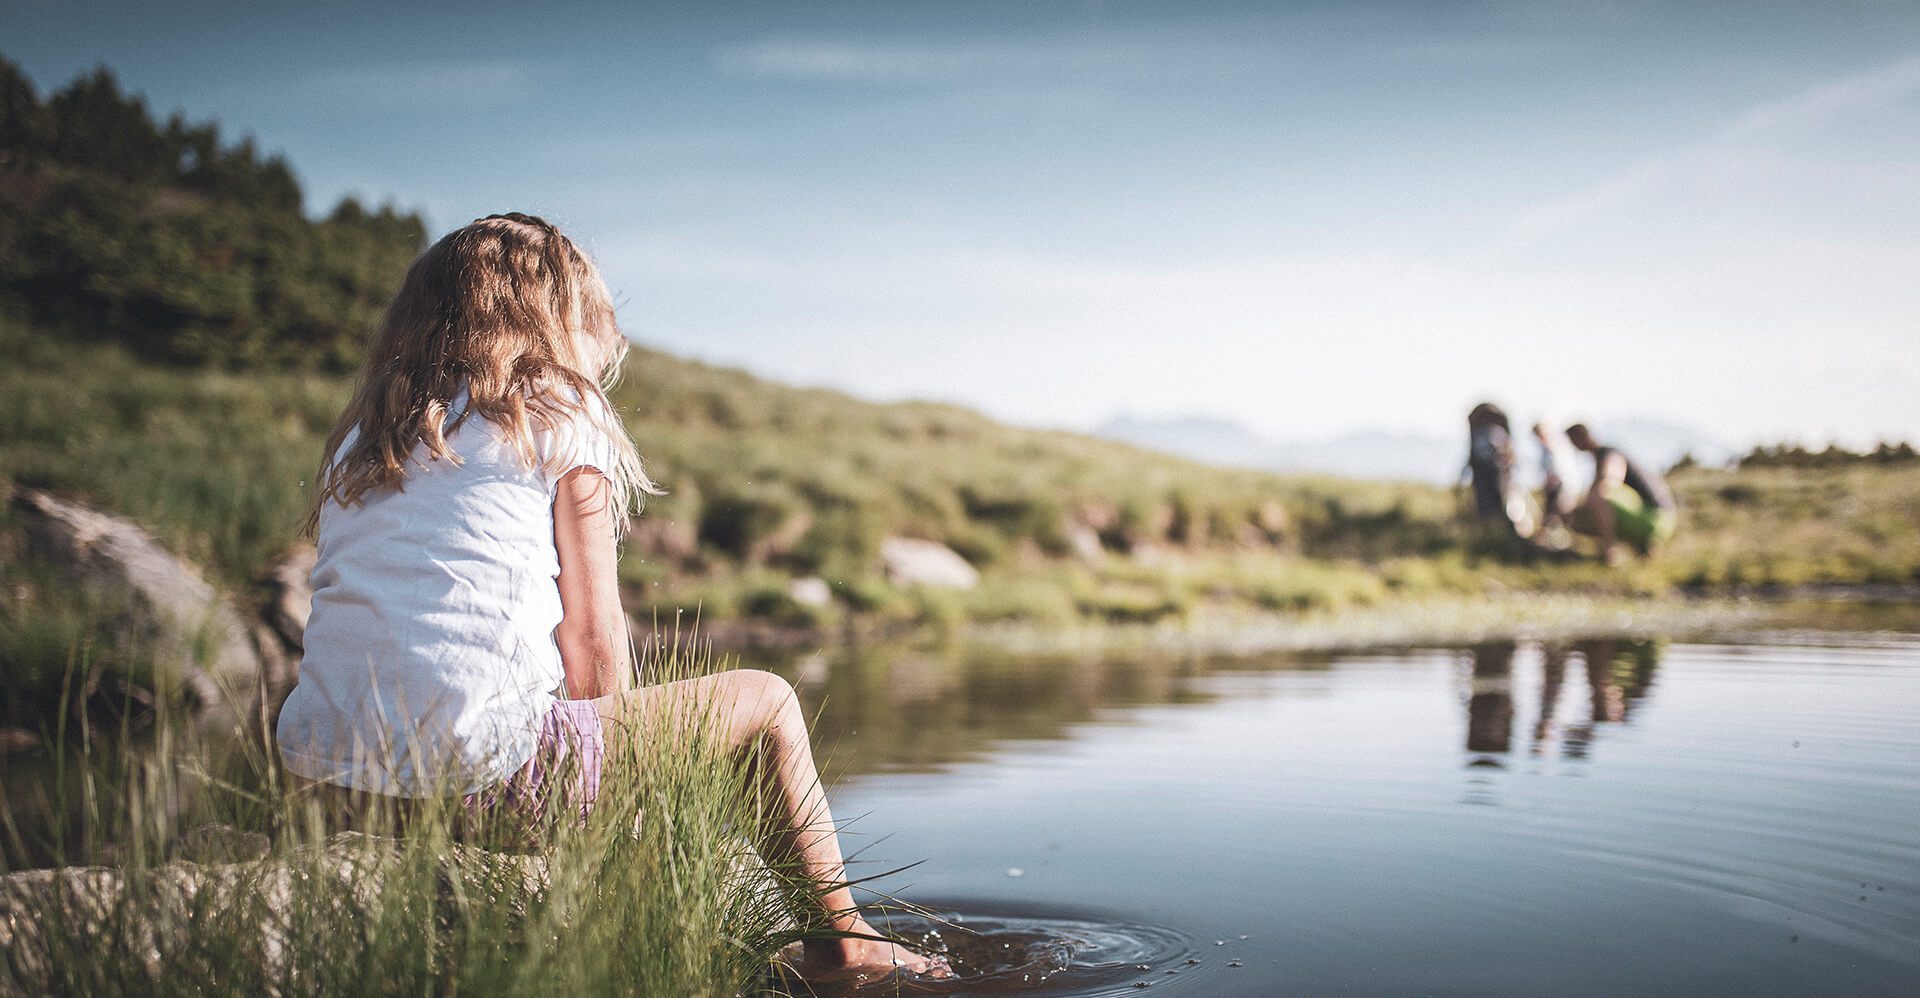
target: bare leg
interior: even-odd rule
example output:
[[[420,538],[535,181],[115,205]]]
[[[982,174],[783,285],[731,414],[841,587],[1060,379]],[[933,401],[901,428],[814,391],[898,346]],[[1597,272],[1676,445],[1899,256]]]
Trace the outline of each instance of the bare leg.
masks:
[[[1618,564],[1621,559],[1621,554],[1617,541],[1617,520],[1616,511],[1611,502],[1602,499],[1595,503],[1595,515],[1598,527],[1597,533],[1600,559],[1609,566]]]
[[[1575,532],[1596,538],[1598,548],[1598,557],[1609,566],[1618,562],[1616,510],[1602,495],[1591,493],[1576,510],[1572,525]]]
[[[631,690],[595,700],[610,739],[645,737],[649,731],[708,710],[727,751],[743,754],[759,749],[760,777],[772,795],[772,834],[767,846],[774,861],[791,865],[816,885],[841,884],[846,878],[841,850],[813,758],[801,708],[790,685],[774,674],[755,670],[736,671]],[[892,972],[896,967],[915,973],[940,973],[945,965],[890,943],[858,939],[810,940],[806,945],[807,963],[825,968]],[[878,934],[855,910],[851,891],[841,885],[818,895],[820,905],[834,930],[867,935]]]

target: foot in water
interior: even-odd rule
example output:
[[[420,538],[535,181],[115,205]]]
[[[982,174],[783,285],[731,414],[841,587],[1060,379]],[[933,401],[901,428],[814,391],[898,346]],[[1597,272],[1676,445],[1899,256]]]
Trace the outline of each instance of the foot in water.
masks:
[[[845,980],[857,983],[868,983],[898,973],[933,979],[952,978],[953,971],[946,959],[938,955],[922,954],[903,945],[887,941],[863,919],[857,917],[843,930],[855,935],[875,938],[856,938],[848,937],[806,941],[803,945],[803,958],[795,969],[805,979]]]

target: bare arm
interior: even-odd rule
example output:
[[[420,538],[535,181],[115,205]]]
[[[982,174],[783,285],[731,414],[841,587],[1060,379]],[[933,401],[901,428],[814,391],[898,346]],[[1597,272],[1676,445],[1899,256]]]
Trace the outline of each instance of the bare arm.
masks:
[[[610,483],[595,469],[579,467],[560,480],[554,502],[555,543],[560,569],[558,584],[564,618],[554,631],[565,673],[567,697],[587,700],[632,688],[634,677],[625,616],[620,600],[617,572],[616,516],[621,515],[612,508]]]

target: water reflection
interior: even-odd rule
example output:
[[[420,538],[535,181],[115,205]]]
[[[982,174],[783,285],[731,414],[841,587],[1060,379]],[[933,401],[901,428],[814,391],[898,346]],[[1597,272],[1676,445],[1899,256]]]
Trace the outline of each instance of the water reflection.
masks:
[[[1514,710],[1511,672],[1517,646],[1513,641],[1478,645],[1470,649],[1471,681],[1468,710],[1467,750],[1474,753],[1506,753],[1510,748]]]
[[[1625,725],[1651,694],[1662,650],[1659,642],[1646,640],[1594,639],[1569,642],[1550,642],[1525,648],[1513,641],[1483,643],[1467,649],[1466,746],[1472,766],[1500,767],[1512,749],[1515,715],[1515,660],[1530,653],[1539,657],[1538,700],[1528,742],[1528,755],[1545,758],[1557,741],[1562,759],[1586,759],[1604,725]],[[1570,669],[1586,678],[1586,709],[1564,718],[1563,696]]]
[[[1211,702],[1223,694],[1204,678],[1229,674],[1326,671],[1339,656],[1331,653],[1278,653],[1252,658],[1162,654],[1013,656],[962,646],[914,648],[874,646],[750,661],[746,664],[773,669],[792,679],[813,715],[822,751],[841,763],[839,776],[876,771],[926,771],[979,758],[1002,742],[1061,740],[1076,726],[1091,723],[1139,723],[1135,707]],[[1650,697],[1663,648],[1658,641],[1603,638],[1560,642],[1488,641],[1459,650],[1461,696],[1465,704],[1467,764],[1476,768],[1503,769],[1518,751],[1532,758],[1586,759],[1606,727],[1629,724]]]
[[[980,649],[952,646],[913,648],[875,646],[784,657],[763,657],[742,663],[777,671],[794,683],[811,714],[822,754],[857,771],[923,771],[977,758],[1000,742],[1063,739],[1074,726],[1103,719],[1122,720],[1122,709],[1146,705],[1208,701],[1214,697],[1197,692],[1190,680],[1217,670],[1202,658],[1091,655],[1013,657]],[[1298,659],[1280,667],[1315,667],[1312,659]]]
[[[1670,644],[1606,639],[1219,659],[1093,656],[1026,659],[959,649],[879,649],[783,664],[821,714],[821,743],[863,770],[956,766],[947,774],[860,778],[836,790],[836,805],[882,834],[857,846],[873,871],[917,861],[907,897],[971,898],[953,908],[970,919],[1069,900],[1121,923],[1159,925],[1191,941],[1201,963],[1141,961],[1150,970],[1068,988],[1056,974],[1067,929],[1057,923],[989,936],[974,981],[949,985],[964,994],[1015,993],[1040,975],[1077,996],[1150,984],[1153,994],[1643,994],[1764,995],[1913,993],[1920,900],[1914,827],[1920,827],[1919,639],[1829,637],[1807,643]]]

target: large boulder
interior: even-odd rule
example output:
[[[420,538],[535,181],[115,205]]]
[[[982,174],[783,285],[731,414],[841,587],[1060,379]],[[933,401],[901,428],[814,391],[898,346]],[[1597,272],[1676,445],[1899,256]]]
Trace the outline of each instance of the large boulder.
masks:
[[[418,850],[409,859],[401,840],[358,832],[339,832],[322,841],[275,852],[265,836],[216,825],[193,830],[167,850],[172,860],[157,865],[61,867],[0,874],[0,996],[60,993],[71,980],[61,963],[83,955],[135,994],[145,985],[171,984],[165,990],[195,990],[167,977],[180,968],[164,954],[190,953],[198,943],[222,960],[231,952],[246,953],[265,982],[286,982],[294,947],[303,945],[316,917],[329,918],[332,930],[349,936],[357,919],[382,903],[392,903],[395,876],[413,881],[401,897],[419,889]],[[469,904],[501,906],[518,918],[550,888],[549,857],[539,852],[504,852],[451,842],[430,858],[437,911],[463,897]],[[730,874],[770,905],[787,903],[792,890],[743,839],[729,859]],[[308,993],[267,983],[267,994]],[[229,982],[212,982],[222,993],[233,990]]]
[[[832,599],[831,585],[824,579],[818,576],[806,576],[792,579],[787,583],[787,594],[794,602],[803,606],[819,608],[829,605]]]
[[[135,523],[35,489],[23,488],[14,497],[32,551],[73,585],[102,604],[116,608],[111,624],[152,658],[163,682],[177,683],[203,718],[247,719],[262,706],[265,688],[260,650],[241,617],[193,565],[171,554]]]
[[[96,951],[110,959],[131,959],[131,965],[113,968],[116,974],[159,977],[168,972],[161,953],[188,948],[187,934],[209,931],[205,922],[211,915],[222,934],[219,944],[256,950],[266,977],[279,976],[305,909],[327,903],[346,920],[378,901],[386,880],[400,869],[403,851],[398,840],[344,831],[319,844],[272,856],[264,837],[213,826],[189,833],[192,849],[177,847],[174,860],[147,869],[95,866],[27,870],[0,876],[0,995],[53,993],[63,981],[58,962],[80,950]],[[451,889],[501,891],[508,897],[545,890],[547,863],[541,855],[497,852],[453,843],[439,859],[439,879]],[[243,925],[254,940],[232,935]]]
[[[895,585],[905,587],[923,586],[938,588],[971,589],[979,583],[979,572],[961,556],[950,548],[937,542],[917,538],[889,537],[882,540],[880,554],[886,576]]]

